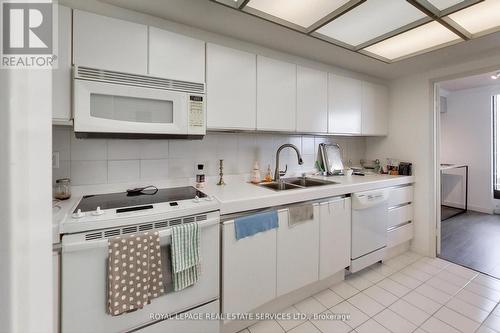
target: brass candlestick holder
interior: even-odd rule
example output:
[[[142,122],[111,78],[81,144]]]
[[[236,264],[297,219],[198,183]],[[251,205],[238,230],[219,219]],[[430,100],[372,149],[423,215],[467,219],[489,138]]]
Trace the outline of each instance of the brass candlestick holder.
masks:
[[[226,184],[223,178],[223,159],[220,159],[219,162],[219,182],[216,184],[220,186],[226,185]]]

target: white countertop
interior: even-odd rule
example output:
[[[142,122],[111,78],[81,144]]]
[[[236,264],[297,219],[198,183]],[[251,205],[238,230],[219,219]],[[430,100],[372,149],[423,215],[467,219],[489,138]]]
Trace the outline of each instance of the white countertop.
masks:
[[[226,186],[216,186],[216,178],[208,176],[206,189],[201,190],[208,195],[214,196],[219,202],[221,215],[263,208],[336,196],[363,191],[406,184],[414,182],[414,176],[369,175],[363,176],[351,175],[353,176],[334,176],[330,177],[316,176],[310,177],[335,182],[338,184],[327,185],[302,189],[297,189],[281,191],[276,191],[248,183],[245,176],[225,176]],[[59,224],[72,212],[83,195],[122,192],[129,188],[154,184],[160,188],[193,185],[193,180],[186,179],[170,181],[151,181],[141,184],[108,184],[89,186],[77,186],[72,189],[73,195],[69,200],[59,202],[53,213],[53,243],[59,243]]]

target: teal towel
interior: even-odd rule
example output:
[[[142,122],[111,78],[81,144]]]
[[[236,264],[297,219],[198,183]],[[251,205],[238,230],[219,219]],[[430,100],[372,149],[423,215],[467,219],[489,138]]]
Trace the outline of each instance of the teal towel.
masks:
[[[257,233],[266,231],[270,229],[278,228],[278,214],[276,210],[265,212],[247,216],[242,217],[235,220],[235,236],[237,240],[257,234]]]
[[[178,291],[194,284],[198,281],[200,272],[200,259],[199,255],[200,239],[200,235],[199,228],[197,223],[189,223],[180,225],[174,226],[172,232],[172,271],[174,290]]]

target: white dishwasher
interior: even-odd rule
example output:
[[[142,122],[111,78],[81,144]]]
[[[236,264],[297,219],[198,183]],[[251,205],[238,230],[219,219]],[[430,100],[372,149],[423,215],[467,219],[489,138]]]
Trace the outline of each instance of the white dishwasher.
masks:
[[[383,259],[387,243],[388,200],[388,189],[375,190],[355,193],[352,196],[351,259],[350,272],[356,272]]]

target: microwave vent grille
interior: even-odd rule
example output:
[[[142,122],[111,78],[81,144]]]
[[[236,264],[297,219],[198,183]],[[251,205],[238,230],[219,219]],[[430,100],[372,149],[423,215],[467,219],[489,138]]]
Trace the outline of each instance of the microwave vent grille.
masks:
[[[75,66],[74,73],[75,79],[82,79],[102,82],[115,84],[119,84],[159,89],[178,91],[191,93],[204,94],[205,90],[205,86],[203,83],[199,83],[175,80],[135,74],[125,73],[80,66]]]

